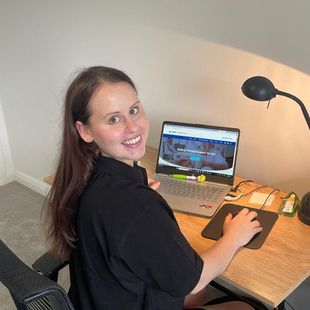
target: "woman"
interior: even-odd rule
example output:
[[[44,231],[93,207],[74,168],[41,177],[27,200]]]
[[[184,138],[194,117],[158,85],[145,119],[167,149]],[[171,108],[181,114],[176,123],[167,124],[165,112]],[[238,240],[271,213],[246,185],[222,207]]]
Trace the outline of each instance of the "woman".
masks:
[[[262,229],[258,221],[254,220],[256,213],[244,209],[234,219],[230,214],[226,219],[224,227],[224,235],[215,245],[200,256],[193,250],[180,231],[172,211],[165,201],[155,190],[159,184],[153,182],[149,183],[144,169],[135,164],[144,154],[148,131],[148,120],[138,97],[135,86],[127,75],[116,69],[98,66],[88,68],[78,74],[68,89],[65,100],[63,140],[54,182],[50,191],[45,208],[45,219],[48,239],[53,252],[70,260],[70,274],[71,286],[69,294],[76,309],[118,309],[144,309],[173,310],[201,306],[205,301],[205,287],[213,279],[225,270],[237,249],[245,244]],[[209,306],[205,309],[253,309],[247,305],[236,301],[224,304]]]

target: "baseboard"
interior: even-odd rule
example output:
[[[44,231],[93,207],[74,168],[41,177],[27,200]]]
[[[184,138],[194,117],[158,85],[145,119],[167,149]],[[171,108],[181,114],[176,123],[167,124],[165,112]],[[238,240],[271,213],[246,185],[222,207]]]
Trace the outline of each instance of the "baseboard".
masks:
[[[34,178],[19,171],[15,171],[15,181],[16,181],[27,187],[40,194],[44,196],[46,196],[51,186],[42,181],[40,181]]]

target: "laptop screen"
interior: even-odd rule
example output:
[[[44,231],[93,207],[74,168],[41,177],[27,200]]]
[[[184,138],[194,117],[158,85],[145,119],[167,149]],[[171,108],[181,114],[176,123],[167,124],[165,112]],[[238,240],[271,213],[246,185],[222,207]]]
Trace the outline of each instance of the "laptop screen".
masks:
[[[221,182],[223,183],[232,184],[234,176],[235,170],[237,153],[240,130],[235,128],[231,128],[203,125],[182,123],[166,121],[163,124],[162,129],[156,171],[158,173],[172,174],[176,173],[190,175],[196,175],[204,174],[209,181]]]

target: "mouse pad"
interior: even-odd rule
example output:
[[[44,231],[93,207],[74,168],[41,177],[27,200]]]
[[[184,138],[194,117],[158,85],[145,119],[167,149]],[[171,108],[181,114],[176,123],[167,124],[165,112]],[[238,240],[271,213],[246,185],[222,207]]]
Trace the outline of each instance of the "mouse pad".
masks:
[[[225,204],[215,215],[207,225],[204,229],[201,234],[204,237],[211,239],[218,240],[222,236],[224,219],[230,212],[234,217],[241,209],[245,208],[256,211],[258,214],[257,218],[260,222],[262,227],[263,227],[263,231],[255,235],[245,247],[253,249],[257,249],[261,247],[269,234],[273,226],[278,218],[278,214],[274,212],[252,208],[244,206],[237,205],[231,204]]]

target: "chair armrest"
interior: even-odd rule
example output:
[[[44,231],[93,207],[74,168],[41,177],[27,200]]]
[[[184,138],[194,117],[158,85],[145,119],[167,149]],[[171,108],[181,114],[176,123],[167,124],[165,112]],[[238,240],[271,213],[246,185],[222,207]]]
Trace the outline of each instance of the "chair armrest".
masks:
[[[33,269],[39,273],[52,280],[56,282],[57,282],[58,278],[58,274],[61,269],[68,265],[68,261],[65,261],[49,252],[46,252],[46,253],[39,257],[32,265]]]
[[[35,309],[74,310],[69,298],[63,288],[53,281],[42,275],[24,263],[8,248],[0,238],[0,284],[4,284],[8,289],[17,309]],[[62,268],[67,262],[60,264],[60,260],[48,253],[43,255],[43,259],[38,259],[39,264],[34,263],[37,267],[46,261],[53,262],[59,261],[55,270]],[[0,306],[1,310],[4,307]],[[1,301],[0,304],[4,304]]]

